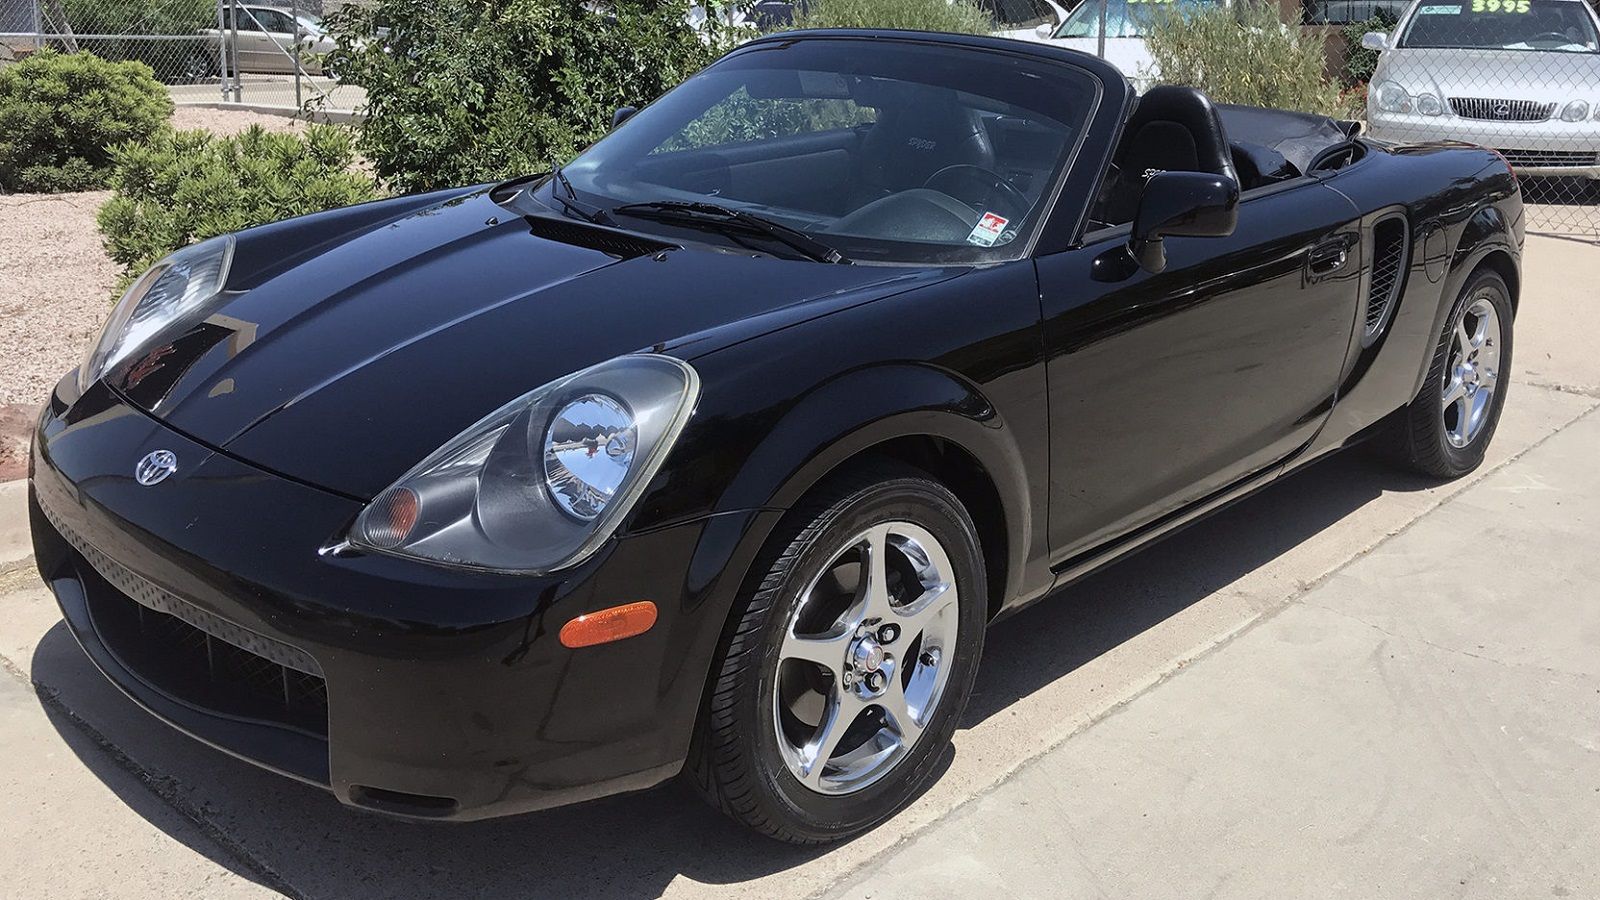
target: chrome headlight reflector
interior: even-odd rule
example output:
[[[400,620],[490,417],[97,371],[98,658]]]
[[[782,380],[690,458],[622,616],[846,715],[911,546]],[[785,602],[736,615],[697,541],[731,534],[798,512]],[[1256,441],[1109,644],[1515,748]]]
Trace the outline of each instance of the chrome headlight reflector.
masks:
[[[1396,82],[1390,81],[1385,81],[1375,86],[1373,96],[1374,104],[1380,111],[1402,113],[1410,112],[1412,108],[1412,98],[1406,90]]]
[[[1589,103],[1583,100],[1573,100],[1565,105],[1560,114],[1561,120],[1567,122],[1581,122],[1589,116]]]
[[[235,241],[232,235],[225,235],[185,247],[157,262],[131,285],[120,300],[80,364],[78,381],[80,390],[86,389],[118,363],[149,347],[159,339],[208,315],[226,283],[234,252]]]
[[[608,539],[659,468],[699,400],[699,379],[691,366],[675,358],[651,353],[618,357],[552,382],[501,407],[451,440],[375,498],[356,519],[349,538],[353,546],[455,566],[501,572],[538,573],[562,570],[583,561]]]

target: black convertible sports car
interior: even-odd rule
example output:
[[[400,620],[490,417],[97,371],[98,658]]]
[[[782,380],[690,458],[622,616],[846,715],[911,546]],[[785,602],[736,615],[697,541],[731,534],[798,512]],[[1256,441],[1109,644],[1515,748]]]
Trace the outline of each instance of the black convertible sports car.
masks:
[[[1460,145],[1384,146],[1326,117],[1215,105],[1194,88],[1160,86],[1139,97],[1116,69],[1083,54],[996,39],[893,32],[788,33],[749,42],[619,125],[553,174],[373,203],[246,230],[179,250],[131,286],[80,368],[59,383],[34,436],[31,497],[37,562],[88,656],[140,705],[203,742],[332,792],[340,802],[408,817],[463,820],[526,811],[656,784],[683,770],[731,816],[778,838],[809,843],[851,836],[887,818],[933,779],[972,686],[987,622],[1339,448],[1379,436],[1398,460],[1431,476],[1456,477],[1480,464],[1502,407],[1518,292],[1523,210],[1516,178],[1494,152]]]

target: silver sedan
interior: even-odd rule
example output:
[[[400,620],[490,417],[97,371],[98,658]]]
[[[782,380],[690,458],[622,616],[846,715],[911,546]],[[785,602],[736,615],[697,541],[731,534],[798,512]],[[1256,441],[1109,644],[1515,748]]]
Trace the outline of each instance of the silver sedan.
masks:
[[[1399,141],[1453,139],[1490,147],[1502,153],[1520,174],[1535,176],[1579,176],[1600,180],[1600,20],[1584,0],[1414,0],[1391,34],[1367,33],[1362,45],[1382,52],[1368,92],[1368,130],[1376,138]]]

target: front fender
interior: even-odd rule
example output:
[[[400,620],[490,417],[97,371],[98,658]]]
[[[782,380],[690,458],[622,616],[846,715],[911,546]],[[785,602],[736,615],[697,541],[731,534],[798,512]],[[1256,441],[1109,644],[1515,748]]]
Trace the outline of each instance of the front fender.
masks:
[[[954,446],[972,458],[987,476],[998,497],[1004,520],[1007,580],[1004,596],[1015,596],[1032,538],[1032,504],[1026,476],[1028,468],[1015,434],[981,388],[958,375],[927,364],[893,363],[850,371],[821,384],[800,397],[762,436],[745,461],[730,476],[715,506],[722,511],[756,508],[788,510],[826,477],[855,458],[902,438],[933,438]],[[762,545],[771,533],[747,536]]]
[[[1439,302],[1435,311],[1432,335],[1440,334],[1460,292],[1467,280],[1485,260],[1496,254],[1502,254],[1516,274],[1520,268],[1521,239],[1520,228],[1521,207],[1519,201],[1510,209],[1506,208],[1511,199],[1484,202],[1462,225],[1452,251]],[[1420,391],[1433,361],[1433,354],[1429,351],[1420,362],[1410,397]],[[1518,278],[1511,278],[1509,286],[1513,293],[1513,310],[1517,304]]]

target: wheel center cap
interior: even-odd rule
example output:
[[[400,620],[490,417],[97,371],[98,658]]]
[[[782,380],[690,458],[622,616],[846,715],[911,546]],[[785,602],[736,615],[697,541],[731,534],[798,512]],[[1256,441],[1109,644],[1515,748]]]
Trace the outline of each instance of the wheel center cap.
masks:
[[[867,672],[873,672],[878,671],[885,661],[885,651],[875,638],[867,636],[857,640],[852,647],[850,653],[850,662],[858,671]]]

